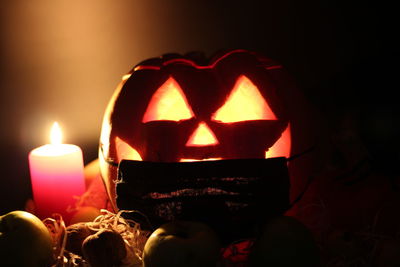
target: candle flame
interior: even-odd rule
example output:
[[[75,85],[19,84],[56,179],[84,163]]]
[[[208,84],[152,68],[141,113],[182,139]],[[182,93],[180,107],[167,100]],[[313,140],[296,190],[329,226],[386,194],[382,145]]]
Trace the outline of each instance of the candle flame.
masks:
[[[58,123],[56,122],[54,122],[52,127],[51,130],[50,138],[51,140],[51,144],[55,144],[55,145],[63,143],[62,142],[62,134],[61,129]]]

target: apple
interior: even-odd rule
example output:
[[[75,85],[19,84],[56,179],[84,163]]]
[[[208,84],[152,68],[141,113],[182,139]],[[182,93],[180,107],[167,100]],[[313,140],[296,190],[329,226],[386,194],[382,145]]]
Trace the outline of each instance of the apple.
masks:
[[[219,256],[221,247],[219,239],[215,232],[206,224],[200,222],[188,221],[174,221],[162,225],[151,234],[144,247],[143,254],[143,266],[146,267],[172,266],[177,267],[201,267],[216,266]]]
[[[302,266],[313,267],[320,266],[320,259],[318,247],[310,231],[299,221],[292,217],[286,216],[278,216],[271,219],[264,224],[261,230],[261,233],[255,241],[249,256],[250,266],[254,267],[269,266],[281,267]]]
[[[29,212],[16,210],[8,213],[4,215],[0,216],[0,266],[41,267],[50,266],[53,261],[53,244],[51,236],[47,228],[39,218]]]

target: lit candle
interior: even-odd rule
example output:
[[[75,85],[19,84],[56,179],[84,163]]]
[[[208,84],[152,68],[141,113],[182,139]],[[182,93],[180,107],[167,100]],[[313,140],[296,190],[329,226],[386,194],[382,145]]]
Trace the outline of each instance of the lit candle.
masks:
[[[83,194],[85,190],[84,177],[83,171],[84,167],[82,152],[78,146],[70,144],[62,144],[61,139],[62,139],[61,132],[59,125],[55,122],[51,131],[51,144],[46,144],[31,151],[29,155],[29,163],[33,196],[36,208],[36,213],[38,217],[43,218],[51,217],[52,213],[58,213],[62,215],[64,220],[68,223],[71,216],[67,211],[68,206],[73,206],[76,200],[73,196],[79,196]]]

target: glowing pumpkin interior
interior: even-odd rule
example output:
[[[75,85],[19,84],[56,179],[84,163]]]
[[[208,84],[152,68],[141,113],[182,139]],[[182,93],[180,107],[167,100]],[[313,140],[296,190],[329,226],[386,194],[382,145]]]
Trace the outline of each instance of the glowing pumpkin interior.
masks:
[[[269,120],[277,120],[276,116],[267,102],[255,84],[245,75],[240,75],[236,81],[234,86],[223,105],[212,114],[211,121],[227,124],[244,121]],[[193,119],[195,115],[181,87],[171,75],[155,92],[151,98],[146,110],[142,119],[142,123],[146,123],[154,121],[173,121],[178,122]],[[205,122],[201,121],[190,136],[186,143],[186,147],[199,147],[214,146],[220,143],[215,134]],[[281,136],[265,153],[265,158],[282,157],[289,157],[291,144],[290,125],[289,123]],[[115,140],[115,145],[119,161],[123,159],[137,160],[141,161],[142,158],[138,151],[118,137]],[[183,158],[179,161],[185,162],[192,161],[199,161],[199,159],[192,159]],[[222,158],[206,158],[200,160],[216,160]]]
[[[171,76],[164,84],[163,83],[154,94],[151,99],[142,120],[143,124],[144,123],[152,121],[158,121],[162,120],[173,121],[177,121],[186,120],[195,117],[182,90],[178,83]]]

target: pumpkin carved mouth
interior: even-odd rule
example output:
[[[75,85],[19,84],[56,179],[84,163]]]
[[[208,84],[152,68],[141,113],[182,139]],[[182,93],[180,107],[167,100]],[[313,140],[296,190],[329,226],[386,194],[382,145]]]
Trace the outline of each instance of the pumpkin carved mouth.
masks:
[[[189,162],[204,161],[220,160],[223,158],[205,158],[201,159],[187,158],[184,158],[180,159],[180,162]]]
[[[224,159],[223,155],[219,155],[215,151],[218,144],[214,144],[210,145],[208,143],[205,145],[198,145],[192,146],[190,145],[185,148],[182,153],[184,156],[177,161],[183,162],[202,161],[219,160]],[[265,151],[265,158],[270,158],[281,157],[283,156],[288,158],[290,154],[290,145],[291,141],[290,130],[290,123],[283,132],[281,137],[274,143],[272,147]],[[133,160],[142,161],[142,157],[137,150],[121,139],[118,136],[115,140],[115,145],[118,157],[118,162],[124,159],[129,160]],[[186,142],[192,141],[198,144],[201,141],[192,140],[193,134],[191,138]],[[205,141],[202,143],[206,143]]]

